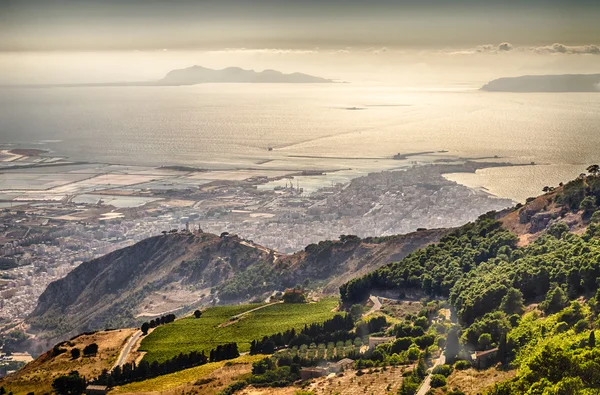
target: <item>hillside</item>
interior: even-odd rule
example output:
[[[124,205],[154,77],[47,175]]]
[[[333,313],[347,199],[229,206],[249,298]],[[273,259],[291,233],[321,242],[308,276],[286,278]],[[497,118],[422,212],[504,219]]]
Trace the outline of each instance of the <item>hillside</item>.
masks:
[[[427,230],[405,235],[361,240],[350,236],[337,241],[328,241],[309,246],[303,251],[290,255],[281,255],[234,236],[223,235],[180,233],[153,237],[89,262],[84,263],[60,280],[52,283],[40,297],[36,308],[28,320],[32,331],[38,333],[38,338],[47,338],[52,343],[81,332],[114,327],[137,325],[145,318],[173,311],[179,314],[192,306],[247,301],[309,280],[313,286],[334,293],[340,284],[356,276],[364,274],[390,262],[400,259],[416,249],[438,240],[447,230]]]
[[[22,368],[17,375],[10,375],[0,380],[0,386],[8,388],[16,394],[26,394],[32,392],[36,394],[50,393],[52,389],[52,382],[55,376],[77,370],[81,376],[89,377],[96,377],[105,369],[110,369],[116,361],[123,346],[131,335],[135,332],[135,329],[123,329],[117,330],[100,332],[92,334],[85,334],[59,344]],[[71,350],[76,348],[81,351],[92,343],[98,344],[98,352],[92,356],[81,356],[76,359],[72,358]]]
[[[135,370],[106,372],[96,380],[118,386],[116,392],[131,392],[161,388],[166,394],[184,389],[198,393],[216,393],[215,387],[224,394],[294,394],[303,387],[315,394],[364,390],[411,395],[418,393],[507,395],[528,394],[596,394],[600,389],[600,353],[596,347],[595,332],[600,325],[600,294],[597,281],[600,276],[600,177],[592,166],[589,173],[556,188],[545,188],[546,194],[500,213],[488,212],[474,222],[446,232],[437,241],[342,285],[339,293],[350,314],[334,314],[335,300],[306,304],[275,304],[271,305],[215,307],[207,310],[200,318],[185,318],[159,326],[144,339],[139,351],[148,352]],[[175,237],[191,241],[200,237],[213,242],[215,251],[224,252],[222,244],[239,252],[235,243],[266,255],[271,266],[294,273],[307,273],[318,278],[326,269],[318,270],[311,265],[348,261],[364,248],[389,248],[398,237],[362,240],[352,236],[342,236],[339,241],[307,246],[303,252],[283,257],[233,236],[179,234],[161,237],[165,240]],[[348,365],[334,377],[300,380],[307,369],[334,368],[336,360]],[[231,277],[229,282],[215,287],[215,294],[231,292],[227,286],[252,284],[255,275],[249,275],[246,269]],[[235,344],[235,351],[224,365],[213,348],[226,345]],[[210,361],[186,365],[187,358],[210,349]],[[251,355],[264,354],[261,358],[238,360],[246,367],[233,368],[240,353],[249,348]],[[267,284],[277,276],[258,265]],[[226,319],[245,310],[250,313],[242,319]],[[15,375],[22,378],[27,368],[43,361],[44,356]],[[212,373],[226,374],[228,379],[218,380]],[[394,297],[377,302],[379,293]],[[363,347],[373,339],[380,345]],[[397,367],[402,374],[388,376]],[[182,364],[179,370],[167,368]]]
[[[536,75],[507,78],[501,78],[491,81],[483,86],[480,90],[495,92],[600,92],[600,74],[576,74],[572,75]]]

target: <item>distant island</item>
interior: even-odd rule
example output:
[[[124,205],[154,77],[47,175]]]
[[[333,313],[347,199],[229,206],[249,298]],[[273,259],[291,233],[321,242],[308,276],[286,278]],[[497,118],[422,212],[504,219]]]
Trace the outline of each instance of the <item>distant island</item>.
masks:
[[[573,74],[569,75],[546,75],[511,77],[501,78],[491,81],[482,87],[480,90],[494,92],[600,92],[600,74]]]
[[[279,71],[269,69],[261,72],[257,72],[253,70],[247,70],[237,67],[231,67],[220,70],[216,70],[196,65],[188,68],[173,70],[168,73],[164,78],[156,82],[156,85],[191,85],[203,83],[330,83],[334,81],[301,73],[285,74]]]
[[[193,85],[207,83],[332,83],[335,81],[302,73],[297,73],[286,74],[275,70],[269,69],[259,72],[252,70],[247,70],[237,67],[230,67],[220,70],[216,70],[196,65],[186,68],[173,70],[167,73],[163,79],[152,81],[141,81],[94,83],[58,84],[54,84],[18,85],[22,87],[96,87],[119,86],[176,86]]]

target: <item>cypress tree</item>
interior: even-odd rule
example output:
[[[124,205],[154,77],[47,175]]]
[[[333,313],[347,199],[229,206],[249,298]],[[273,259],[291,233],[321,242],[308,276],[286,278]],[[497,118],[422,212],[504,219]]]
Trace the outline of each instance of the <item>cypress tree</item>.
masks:
[[[459,330],[458,326],[453,326],[448,333],[446,346],[445,353],[447,363],[453,362],[459,352],[459,338],[458,334]]]

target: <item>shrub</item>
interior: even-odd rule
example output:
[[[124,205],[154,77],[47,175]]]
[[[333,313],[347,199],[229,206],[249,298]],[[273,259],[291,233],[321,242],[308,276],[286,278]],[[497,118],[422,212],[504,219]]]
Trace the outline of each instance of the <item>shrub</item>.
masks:
[[[98,346],[96,343],[92,343],[88,345],[83,349],[83,354],[87,356],[97,354],[98,350]]]
[[[588,323],[585,319],[581,319],[575,324],[574,328],[576,333],[580,333],[587,329],[588,327]]]
[[[459,360],[454,364],[454,368],[458,370],[465,370],[470,368],[471,366],[471,365],[468,361],[464,360]]]
[[[448,377],[452,372],[453,371],[453,367],[451,365],[445,364],[444,365],[440,365],[435,367],[432,372],[434,374],[440,374],[444,376],[444,377]]]
[[[569,325],[565,322],[559,322],[555,327],[554,329],[556,333],[561,333],[565,332],[569,329]]]
[[[73,348],[71,351],[71,355],[74,360],[79,358],[81,354],[80,350],[77,348]]]
[[[437,388],[442,387],[446,385],[446,377],[440,374],[434,374],[431,376],[431,380],[430,383],[433,388]]]
[[[413,346],[408,349],[407,356],[410,361],[414,361],[418,359],[420,355],[420,350],[416,347]]]

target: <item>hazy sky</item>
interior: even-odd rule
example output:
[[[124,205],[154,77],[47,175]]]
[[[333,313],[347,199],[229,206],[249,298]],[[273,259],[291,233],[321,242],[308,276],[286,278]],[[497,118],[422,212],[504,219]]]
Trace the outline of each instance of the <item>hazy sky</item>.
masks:
[[[0,51],[154,49],[214,49],[235,47],[322,48],[351,46],[426,47],[478,45],[508,41],[516,45],[546,45],[558,42],[567,45],[596,44],[600,42],[600,1],[500,0],[208,0],[202,1],[174,0],[0,0]]]
[[[238,66],[257,69],[274,68],[284,71],[302,71],[334,78],[362,78],[390,76],[400,80],[428,74],[444,77],[442,72],[453,72],[456,79],[476,75],[477,81],[497,76],[549,72],[600,72],[600,1],[514,0],[207,0],[0,0],[0,83],[25,82],[101,81],[158,78],[172,68],[200,64],[210,67]]]

